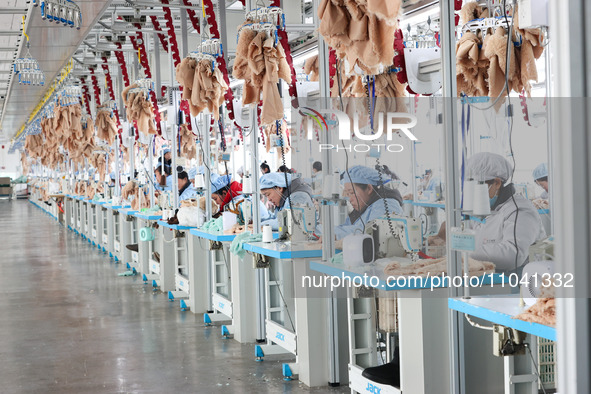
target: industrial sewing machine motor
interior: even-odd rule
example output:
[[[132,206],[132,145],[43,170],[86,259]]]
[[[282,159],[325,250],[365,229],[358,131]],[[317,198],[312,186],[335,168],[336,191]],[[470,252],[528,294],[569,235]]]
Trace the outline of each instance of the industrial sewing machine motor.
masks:
[[[316,226],[316,212],[313,207],[303,206],[301,207],[295,206],[278,212],[277,216],[280,240],[291,240],[292,243],[299,242],[306,242],[313,238],[313,234]]]
[[[374,242],[375,254],[376,259],[391,257],[404,257],[410,254],[414,262],[418,257],[418,253],[422,245],[422,234],[421,221],[416,218],[397,216],[393,216],[388,219],[378,219],[371,222],[366,225],[366,233],[372,236]]]

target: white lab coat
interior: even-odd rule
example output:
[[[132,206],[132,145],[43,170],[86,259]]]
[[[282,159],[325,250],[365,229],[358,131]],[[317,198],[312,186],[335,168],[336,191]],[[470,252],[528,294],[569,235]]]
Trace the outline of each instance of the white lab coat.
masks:
[[[517,268],[525,263],[529,255],[529,248],[533,243],[547,237],[539,215],[532,203],[521,195],[515,194],[514,198],[518,208],[518,213],[512,198],[499,205],[486,219],[484,223],[479,223],[474,226],[476,233],[476,249],[470,256],[476,260],[489,261],[495,263],[497,272],[507,272]],[[517,223],[515,231],[518,247],[518,254],[517,267],[515,263],[515,257],[516,253],[514,231],[516,219]]]
[[[164,186],[161,185],[157,182],[155,176],[154,178],[154,182],[155,190],[162,191],[168,191],[172,190],[172,176],[167,176],[166,179],[166,185]]]
[[[379,199],[369,206],[354,223],[351,223],[351,219],[348,215],[344,223],[335,227],[334,231],[337,241],[348,235],[358,233],[362,233],[365,225],[367,225],[370,221],[378,219],[386,218],[386,212],[384,203],[384,199]],[[385,200],[387,203],[390,214],[395,215],[403,215],[403,211],[398,200],[391,198],[386,198]]]
[[[263,202],[259,200],[259,211],[261,223],[265,221],[273,218],[273,216],[271,215]],[[240,194],[233,198],[232,201],[233,205],[235,206],[240,202],[246,199],[244,195]],[[248,201],[252,201],[252,197],[248,197]],[[253,213],[251,210],[251,214]]]
[[[199,195],[196,189],[191,185],[189,185],[179,196],[179,202],[182,201],[190,199],[195,198]]]
[[[266,219],[263,218],[263,213],[261,216],[262,225],[270,225],[274,231],[278,230],[277,212],[290,208],[290,199],[294,206],[300,206],[315,207],[312,199],[308,193],[299,191],[301,192],[295,192],[291,194],[291,198],[285,200],[283,207],[277,208],[274,213],[267,211]]]

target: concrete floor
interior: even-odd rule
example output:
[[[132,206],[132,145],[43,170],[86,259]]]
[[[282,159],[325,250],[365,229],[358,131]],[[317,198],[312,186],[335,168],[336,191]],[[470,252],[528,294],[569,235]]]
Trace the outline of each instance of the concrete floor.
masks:
[[[346,387],[309,389],[297,381],[284,382],[281,373],[281,360],[268,358],[262,363],[254,362],[254,345],[222,339],[219,326],[204,328],[202,315],[179,311],[178,303],[169,302],[163,293],[154,292],[137,277],[118,277],[124,268],[52,219],[27,201],[0,201],[0,361],[0,392],[5,393],[293,393],[307,392],[328,393],[350,393]]]

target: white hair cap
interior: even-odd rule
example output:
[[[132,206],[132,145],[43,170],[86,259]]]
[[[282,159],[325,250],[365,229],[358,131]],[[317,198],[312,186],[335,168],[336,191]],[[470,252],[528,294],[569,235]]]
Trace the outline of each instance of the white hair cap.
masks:
[[[467,163],[468,177],[478,181],[487,181],[499,178],[505,182],[511,177],[512,171],[512,167],[508,160],[500,155],[488,152],[481,152],[471,156]]]

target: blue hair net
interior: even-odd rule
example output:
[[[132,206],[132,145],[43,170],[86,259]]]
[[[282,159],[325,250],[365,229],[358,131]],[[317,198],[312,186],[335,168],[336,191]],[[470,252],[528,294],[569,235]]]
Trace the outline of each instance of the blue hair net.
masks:
[[[364,184],[376,186],[380,184],[380,179],[378,171],[372,168],[367,167],[359,165],[349,168],[348,173],[346,171],[341,174],[342,178],[341,180],[341,184],[352,183],[360,184]],[[383,180],[384,184],[388,180],[384,175]]]
[[[548,177],[548,170],[547,165],[546,163],[542,163],[536,167],[533,172],[533,176],[534,180],[537,180],[541,178]]]
[[[275,187],[287,188],[291,184],[292,180],[292,175],[278,172],[270,173],[262,175],[260,179],[260,189],[269,189]],[[286,174],[287,176],[287,186],[286,183]]]
[[[214,193],[225,187],[229,185],[231,181],[231,176],[229,175],[220,176],[216,174],[212,174],[211,178],[211,182],[212,186],[211,192]]]

